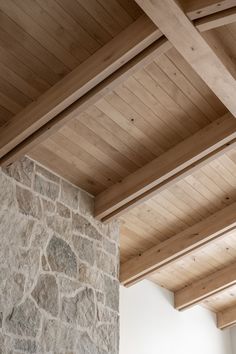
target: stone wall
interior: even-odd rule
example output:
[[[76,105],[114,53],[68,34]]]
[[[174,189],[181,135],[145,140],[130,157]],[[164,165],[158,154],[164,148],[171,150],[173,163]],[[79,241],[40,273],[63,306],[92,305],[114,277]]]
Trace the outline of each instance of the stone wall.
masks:
[[[119,291],[118,275],[119,259],[118,239],[120,234],[116,223],[105,225],[93,220],[93,198],[86,193],[30,160],[25,158],[5,170],[0,170],[0,353],[14,354],[18,353],[93,354],[118,353],[119,331],[119,317],[118,313]]]

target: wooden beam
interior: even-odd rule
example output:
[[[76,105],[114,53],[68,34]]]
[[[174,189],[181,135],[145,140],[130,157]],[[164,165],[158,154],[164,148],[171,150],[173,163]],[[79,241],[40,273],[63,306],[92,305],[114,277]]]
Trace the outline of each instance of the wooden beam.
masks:
[[[236,305],[235,305],[217,313],[217,325],[219,329],[224,329],[236,325]]]
[[[236,4],[235,0],[184,0],[180,0],[181,7],[182,7],[184,11],[187,15],[189,19],[194,20],[198,18],[203,18],[210,15],[232,8],[236,6]]]
[[[145,278],[149,275],[157,270],[174,262],[190,254],[213,241],[228,234],[229,232],[236,231],[236,203],[230,205],[184,231],[157,245],[122,264],[121,263],[120,280],[123,285],[131,285]]]
[[[96,52],[69,74],[50,89],[37,100],[23,110],[12,119],[0,130],[0,158],[14,148],[33,133],[84,95],[127,62],[163,35],[146,16],[142,16],[108,43]]]
[[[207,31],[211,29],[215,28],[232,23],[236,22],[236,7],[229,9],[220,12],[195,20],[194,23],[195,27],[201,32]]]
[[[181,310],[186,309],[194,305],[199,303],[215,294],[227,289],[236,284],[236,262],[220,270],[215,272],[208,276],[180,290],[175,293],[175,305],[176,309]]]
[[[123,81],[136,70],[138,70],[153,60],[157,56],[169,49],[171,46],[163,36],[160,42],[161,33],[147,16],[143,15],[114,39],[99,50],[70,74],[49,90],[36,101],[22,111],[17,115],[4,127],[0,131],[0,164],[10,164],[41,142],[57,131],[67,122],[72,119]],[[195,3],[188,5],[188,11],[192,18],[194,19],[199,17],[198,11],[195,11]],[[210,14],[221,10],[221,8],[212,6],[206,14]],[[202,4],[199,4],[199,11],[205,15]],[[219,26],[218,22],[210,20],[212,25]],[[203,29],[207,26],[207,19],[205,17]],[[131,64],[123,68],[123,65],[128,62]],[[122,66],[122,70],[118,69]]]
[[[177,182],[178,180],[191,173],[197,168],[211,159],[215,158],[230,148],[230,144],[235,144],[236,134],[236,121],[229,113],[209,125],[169,150],[125,178],[120,182],[110,187],[95,198],[95,217],[103,221],[107,221],[120,215],[129,209],[152,197],[162,190]]]
[[[8,166],[34,148],[43,141],[55,133],[69,121],[83,112],[90,106],[95,103],[105,95],[107,94],[124,81],[135,72],[152,62],[153,60],[167,51],[172,47],[169,41],[163,36],[152,44],[107,78],[74,103],[43,126],[24,140],[8,153],[0,159],[0,166]]]
[[[218,57],[214,51],[204,39],[180,7],[175,0],[136,0],[137,3],[159,28],[172,44],[192,67],[234,116],[236,118],[236,81],[222,61]]]

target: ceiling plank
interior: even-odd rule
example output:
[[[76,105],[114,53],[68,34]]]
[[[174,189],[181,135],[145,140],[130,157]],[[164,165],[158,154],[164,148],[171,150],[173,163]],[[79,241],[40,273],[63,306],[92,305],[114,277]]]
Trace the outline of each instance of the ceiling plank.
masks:
[[[51,88],[36,101],[31,104],[14,117],[0,132],[0,158],[46,123],[89,91],[115,71],[163,35],[146,16],[142,16],[108,43],[101,48],[55,85]]]
[[[217,120],[161,155],[125,178],[120,182],[110,187],[98,195],[95,199],[95,217],[103,221],[107,221],[120,215],[129,209],[139,204],[145,200],[149,199],[160,191],[175,183],[180,179],[189,174],[195,169],[208,160],[215,158],[231,147],[230,144],[235,144],[236,134],[236,121],[230,113]]]
[[[57,131],[66,123],[115,87],[136,70],[138,70],[149,63],[154,57],[168,50],[171,46],[163,36],[160,42],[161,33],[147,16],[143,15],[114,39],[99,50],[70,74],[39,98],[38,100],[27,107],[8,122],[0,131],[0,159],[0,164],[10,164],[41,142]],[[207,14],[216,13],[216,8],[220,11],[220,7],[211,7]],[[119,71],[119,68],[131,59],[129,66]],[[195,4],[191,4],[188,8],[189,13],[195,10]],[[191,15],[193,19],[199,17],[198,11]],[[199,11],[204,14],[202,7],[203,5],[199,3]],[[219,22],[214,21],[210,18],[210,22],[218,26]],[[207,27],[207,16],[203,25]],[[225,16],[223,12],[221,16]],[[132,62],[132,58],[136,60]],[[133,66],[133,70],[129,69]],[[4,159],[1,158],[5,155]]]
[[[232,286],[236,284],[236,264],[234,263],[224,268],[219,270],[200,280],[180,290],[175,293],[175,305],[176,309],[181,310],[186,309],[207,299],[215,294],[227,289]]]
[[[229,233],[236,230],[236,203],[234,203],[219,211],[184,231],[157,245],[122,264],[121,263],[120,280],[123,285],[131,285],[145,278],[152,273],[163,267],[172,263],[188,255],[204,246]]]
[[[203,80],[212,90],[221,101],[236,118],[236,81],[224,64],[194,26],[175,0],[136,0],[137,3],[158,27],[172,44],[181,54]]]
[[[232,326],[236,324],[236,305],[235,305],[217,313],[217,327],[220,329],[224,329]]]

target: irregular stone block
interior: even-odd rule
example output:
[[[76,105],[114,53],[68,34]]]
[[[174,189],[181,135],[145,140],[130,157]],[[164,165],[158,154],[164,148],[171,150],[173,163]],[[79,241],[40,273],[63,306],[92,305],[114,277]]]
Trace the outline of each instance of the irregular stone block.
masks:
[[[85,192],[81,190],[79,192],[79,205],[78,209],[81,214],[84,215],[90,215],[88,216],[94,215],[94,197]]]
[[[48,215],[54,213],[55,211],[55,203],[52,201],[44,199],[42,199],[42,200],[44,215]]]
[[[73,297],[64,297],[62,300],[62,304],[61,319],[71,324],[78,325],[85,328],[90,327],[95,323],[95,301],[94,294],[93,290],[89,288],[85,288],[84,290],[79,291],[77,295]]]
[[[73,235],[72,239],[74,248],[78,256],[82,261],[86,261],[87,262],[91,265],[93,265],[95,261],[95,256],[94,243],[88,239],[85,238],[77,235]]]
[[[70,209],[66,207],[66,206],[59,202],[57,202],[57,212],[61,217],[65,218],[69,218],[71,217],[71,213]]]
[[[82,285],[78,282],[67,278],[62,276],[58,276],[58,278],[60,293],[62,293],[68,295],[75,293],[76,291],[82,287]]]
[[[36,174],[35,176],[34,183],[34,190],[40,194],[54,201],[58,198],[59,194],[59,185],[47,180],[40,176]]]
[[[40,326],[40,320],[41,316],[39,311],[34,304],[33,301],[28,298],[25,301],[25,302],[13,308],[12,312],[7,316],[5,323],[5,327],[7,331],[11,333],[16,335],[23,336],[36,337]]]
[[[80,282],[84,283],[89,285],[95,289],[103,291],[104,287],[104,277],[103,273],[95,268],[92,268],[83,263],[79,265],[79,277],[78,277]]]
[[[107,306],[114,310],[118,312],[119,310],[119,282],[116,280],[114,280],[109,277],[105,275],[104,278],[104,285],[105,283],[104,291],[106,295],[106,306]]]
[[[70,239],[71,235],[71,228],[72,230],[71,220],[63,218],[58,215],[50,215],[52,216],[47,216],[46,220],[47,224],[47,226],[60,235],[65,239]]]
[[[34,168],[34,162],[28,158],[24,157],[20,160],[15,162],[8,167],[3,168],[3,171],[8,175],[13,178],[17,181],[29,187],[32,185],[33,174]]]
[[[54,316],[57,316],[58,312],[58,288],[55,277],[52,275],[46,274],[42,274],[39,278],[35,287],[32,293],[33,298],[34,298],[38,305],[40,307]]]
[[[49,243],[49,244],[47,248],[47,256],[49,264],[52,270],[58,272],[64,273],[67,275],[72,277],[76,277],[77,273],[77,263],[76,256],[69,245],[63,240],[55,236],[53,236]]]
[[[85,229],[85,226],[89,224],[88,220],[79,214],[72,213],[72,225],[73,231],[80,233],[84,233]]]
[[[104,250],[112,255],[116,255],[117,253],[117,247],[116,243],[111,241],[105,237],[103,239],[103,246]]]
[[[61,186],[61,195],[60,200],[65,204],[70,207],[74,209],[77,209],[78,207],[78,202],[79,192],[78,188],[67,182],[63,180],[62,179]]]
[[[41,166],[36,164],[35,171],[36,169],[36,173],[41,174],[43,176],[47,179],[58,184],[60,183],[60,179],[59,176],[58,176]]]
[[[42,209],[39,197],[34,195],[32,192],[26,189],[16,186],[16,196],[20,212],[26,215],[30,215],[35,218],[40,219],[42,216]]]
[[[1,208],[3,209],[7,209],[14,206],[15,204],[15,199],[14,186],[11,180],[5,175],[0,171],[0,194]]]
[[[15,252],[14,265],[19,271],[25,274],[27,274],[27,277],[25,287],[25,291],[30,291],[34,283],[36,277],[39,271],[40,265],[40,250],[35,248],[31,248],[33,249],[25,250],[19,249]]]
[[[118,272],[117,263],[114,257],[109,255],[101,250],[102,249],[97,249],[96,252],[96,263],[98,268],[109,275],[113,275],[111,276],[116,277],[118,276],[117,270]]]
[[[0,210],[0,229],[1,241],[2,247],[10,244],[15,247],[26,247],[29,245],[35,221],[31,220],[19,213],[15,210],[9,209],[11,210]]]
[[[42,255],[41,260],[41,265],[43,270],[46,271],[50,271],[50,268],[46,259],[45,255]]]
[[[28,353],[36,353],[37,349],[36,342],[32,340],[28,339],[15,339],[14,344],[14,349],[22,351]]]
[[[2,296],[2,302],[4,303],[5,311],[10,311],[22,298],[24,293],[25,277],[23,274],[17,273],[12,273],[8,272],[8,277],[6,278],[3,286],[1,286]]]
[[[3,312],[0,312],[0,328],[2,328],[3,314]]]
[[[99,354],[98,349],[96,345],[89,336],[87,332],[80,332],[80,334],[78,338],[77,349],[77,353],[82,354]]]
[[[33,230],[32,237],[32,241],[31,243],[32,247],[37,247],[41,249],[44,249],[45,245],[46,245],[47,241],[51,235],[52,231],[50,231],[44,227],[44,225],[40,223],[37,223],[34,228]]]

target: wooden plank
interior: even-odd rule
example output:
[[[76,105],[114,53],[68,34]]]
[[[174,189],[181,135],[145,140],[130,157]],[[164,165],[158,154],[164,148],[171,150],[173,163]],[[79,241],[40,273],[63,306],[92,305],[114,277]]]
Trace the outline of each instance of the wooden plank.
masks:
[[[91,56],[74,70],[50,89],[37,100],[27,107],[12,119],[4,129],[0,131],[0,158],[46,123],[77,100],[119,68],[142,51],[156,40],[163,35],[146,16],[142,16],[108,43]]]
[[[234,263],[224,268],[219,270],[200,280],[176,292],[175,293],[175,305],[176,309],[181,310],[186,309],[205,300],[210,297],[222,291],[227,289],[236,284],[236,264]]]
[[[25,154],[26,154],[36,146],[56,132],[69,121],[76,117],[90,106],[95,103],[105,95],[107,94],[124,81],[136,71],[153,61],[158,56],[170,49],[171,45],[165,38],[160,38],[130,61],[124,65],[114,73],[93,88],[87,93],[82,96],[82,97],[56,116],[50,120],[40,128],[33,133],[5,155],[0,158],[0,165],[6,166],[12,163]],[[4,135],[5,128],[0,131],[0,137]]]
[[[112,186],[97,196],[95,200],[95,216],[99,219],[105,221],[109,220],[120,215],[130,208],[135,206],[155,195],[159,191],[174,183],[185,175],[190,174],[194,168],[202,163],[208,157],[213,159],[228,148],[228,143],[232,142],[236,137],[236,120],[232,118],[231,113],[226,115],[210,124],[196,133],[161,155],[125,178],[119,183]]]
[[[236,230],[236,203],[234,203],[219,211],[184,231],[157,245],[122,264],[121,263],[120,280],[123,285],[131,285],[153,273],[157,270],[178,260],[179,260],[206,245],[234,230]]]
[[[181,0],[180,3],[182,8],[189,18],[189,19],[193,20],[199,18],[205,17],[210,15],[233,7],[236,6],[235,0],[197,0],[199,1],[193,0]]]
[[[207,31],[211,29],[219,27],[225,25],[235,22],[236,22],[236,7],[233,7],[233,8],[222,11],[220,13],[216,13],[200,19],[195,20],[194,23],[195,27],[201,32]]]
[[[173,45],[206,83],[234,116],[236,116],[236,81],[222,61],[218,57],[191,22],[175,0],[168,0],[164,1],[160,0],[135,0],[158,27]]]
[[[235,305],[217,313],[217,324],[218,328],[223,329],[230,327],[231,327],[236,324],[236,305]]]
[[[10,154],[5,157],[4,162],[9,163],[28,151],[37,144],[44,140],[52,133],[56,131],[71,118],[72,109],[69,109],[68,118],[66,116],[66,109],[101,82],[125,63],[142,51],[142,50],[161,37],[161,33],[147,16],[143,15],[116,37],[95,53],[87,60],[38,99],[14,117],[0,132],[0,158],[10,152]],[[149,48],[147,52],[140,56],[141,64],[136,66],[136,71],[149,63],[154,57],[158,46],[158,54],[165,51],[170,48],[171,44],[163,40],[163,46],[161,51],[160,43],[156,42],[154,46]],[[88,107],[84,103],[86,99],[83,97],[83,103],[78,102],[78,107]],[[76,110],[77,104],[72,108]],[[131,76],[133,71],[128,71]],[[60,115],[62,111],[63,120]],[[37,137],[35,143],[32,141]],[[145,60],[141,61],[145,55]],[[150,56],[148,61],[148,52]],[[16,158],[13,157],[16,152]],[[46,125],[49,123],[50,128]]]

